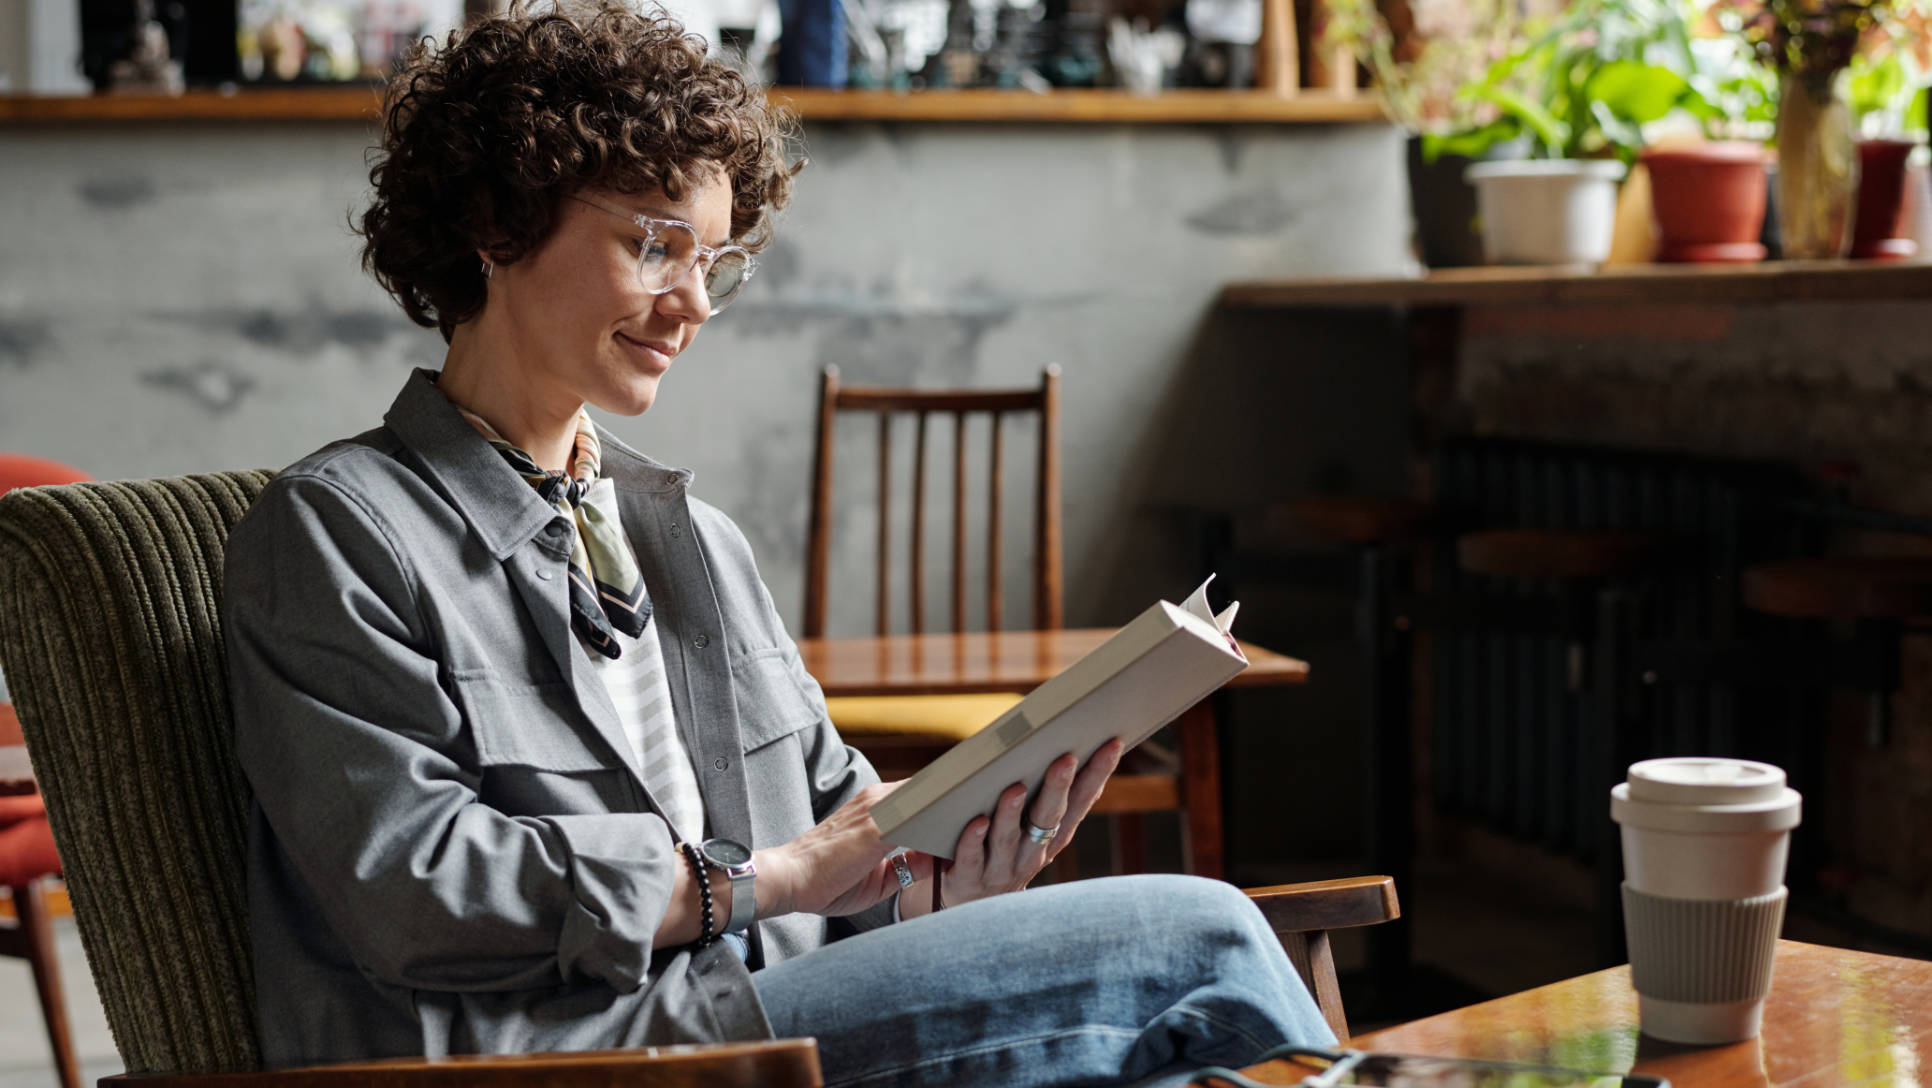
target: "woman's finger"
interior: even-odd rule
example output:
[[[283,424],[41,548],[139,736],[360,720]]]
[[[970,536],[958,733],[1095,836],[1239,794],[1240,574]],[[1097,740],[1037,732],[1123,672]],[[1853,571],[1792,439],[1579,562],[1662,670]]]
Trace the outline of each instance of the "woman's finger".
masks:
[[[1095,751],[1078,773],[1069,792],[1067,805],[1060,831],[1049,845],[1045,861],[1050,862],[1068,847],[1075,833],[1104,788],[1106,782],[1118,765],[1124,750],[1124,742],[1115,737]]]
[[[1094,752],[1073,780],[1069,793],[1067,816],[1076,822],[1083,819],[1097,799],[1111,775],[1118,766],[1125,746],[1119,738],[1113,738]]]
[[[986,877],[989,888],[1003,888],[1010,884],[1016,869],[1015,860],[1022,838],[1021,826],[1028,793],[1023,784],[1015,783],[1002,793],[995,807],[992,823],[987,835],[986,852]]]
[[[1040,790],[1028,807],[1027,823],[1042,830],[1057,831],[1069,812],[1069,792],[1075,780],[1077,757],[1072,753],[1066,753],[1050,764],[1043,778]],[[1046,843],[1033,843],[1029,834],[1027,845],[1043,849]]]
[[[983,881],[986,858],[986,841],[990,820],[983,815],[969,822],[960,835],[950,867],[945,870],[947,882],[963,885],[962,890],[972,889],[976,891]]]

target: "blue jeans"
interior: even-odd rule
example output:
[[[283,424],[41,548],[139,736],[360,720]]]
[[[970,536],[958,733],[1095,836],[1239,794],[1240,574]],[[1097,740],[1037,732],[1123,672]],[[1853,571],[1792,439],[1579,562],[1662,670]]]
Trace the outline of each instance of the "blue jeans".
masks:
[[[1183,1082],[1186,1068],[1200,1064],[1242,1065],[1265,1049],[1286,1043],[1329,1046],[1335,1039],[1264,919],[1242,892],[1222,882],[1183,876],[1133,876],[1074,882],[998,896],[855,936],[752,974],[778,1037],[816,1036],[827,1088],[880,1088],[905,1085],[1069,1086]]]

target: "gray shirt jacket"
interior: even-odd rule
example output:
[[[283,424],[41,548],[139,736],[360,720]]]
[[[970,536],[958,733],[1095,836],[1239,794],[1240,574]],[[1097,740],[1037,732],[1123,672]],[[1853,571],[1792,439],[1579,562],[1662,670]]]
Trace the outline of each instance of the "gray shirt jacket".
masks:
[[[261,1050],[269,1068],[389,1056],[532,1052],[763,1038],[771,1032],[747,972],[892,920],[890,901],[846,920],[796,914],[755,924],[748,968],[727,946],[651,948],[682,858],[647,788],[605,689],[569,629],[566,525],[447,402],[428,371],[415,372],[377,429],[324,448],[280,472],[233,531],[226,553],[224,621],[238,760],[253,792],[247,874]],[[710,833],[766,848],[801,834],[878,777],[864,757],[842,743],[770,600],[741,531],[719,511],[687,495],[690,473],[664,467],[600,432],[626,529],[656,608],[676,722],[696,764]]]

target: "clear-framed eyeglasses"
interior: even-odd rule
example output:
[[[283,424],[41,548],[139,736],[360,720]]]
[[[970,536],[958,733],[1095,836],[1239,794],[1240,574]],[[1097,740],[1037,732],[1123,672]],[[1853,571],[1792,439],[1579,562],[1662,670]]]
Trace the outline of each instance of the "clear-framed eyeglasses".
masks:
[[[722,311],[737,297],[756,270],[757,260],[746,250],[733,244],[715,248],[701,244],[696,230],[690,223],[632,213],[590,197],[572,194],[571,199],[620,218],[640,229],[645,234],[638,248],[636,274],[641,288],[656,296],[668,292],[687,277],[695,266],[699,268],[713,314]]]

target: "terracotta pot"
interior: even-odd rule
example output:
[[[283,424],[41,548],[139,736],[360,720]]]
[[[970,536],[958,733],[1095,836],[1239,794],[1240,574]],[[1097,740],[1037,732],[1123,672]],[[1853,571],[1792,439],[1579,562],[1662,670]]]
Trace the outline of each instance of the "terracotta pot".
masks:
[[[1757,262],[1765,258],[1767,248],[1760,242],[1766,206],[1768,153],[1760,145],[1743,142],[1717,142],[1646,151],[1641,157],[1650,175],[1652,208],[1658,235],[1657,260],[1671,262]]]
[[[1913,141],[1887,138],[1862,140],[1859,144],[1860,174],[1851,256],[1857,258],[1902,260],[1913,256],[1917,250],[1910,219],[1914,203],[1906,197],[1907,158],[1916,145]]]

